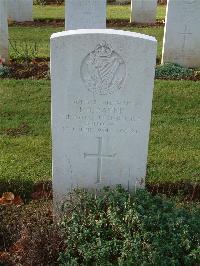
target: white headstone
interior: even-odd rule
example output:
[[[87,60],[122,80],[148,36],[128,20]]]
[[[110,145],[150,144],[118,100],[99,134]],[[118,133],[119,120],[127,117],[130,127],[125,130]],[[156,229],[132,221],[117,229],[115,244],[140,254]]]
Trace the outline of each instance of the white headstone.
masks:
[[[65,29],[67,30],[82,29],[102,29],[106,28],[106,0],[74,0],[65,0]]]
[[[28,21],[32,21],[33,19],[32,14],[33,4],[33,0],[7,0],[8,2],[8,15],[9,19],[13,20],[14,21],[21,22]]]
[[[163,49],[162,63],[168,62],[175,63],[179,64],[186,67],[200,67],[200,0],[182,0],[180,4],[180,0],[169,0],[167,8],[167,15],[165,29]]]
[[[0,0],[0,60],[3,61],[7,62],[8,60],[8,29],[7,12],[7,0]]]
[[[156,20],[157,0],[131,0],[131,22],[140,23],[155,23],[156,21]]]
[[[154,78],[154,69],[156,58],[156,40],[152,37],[127,31],[105,30],[81,30],[69,31],[53,34],[51,38],[51,69],[52,91],[52,127],[53,149],[53,189],[55,199],[60,198],[74,187],[97,188],[121,184],[126,188],[143,187],[146,170],[151,113]]]

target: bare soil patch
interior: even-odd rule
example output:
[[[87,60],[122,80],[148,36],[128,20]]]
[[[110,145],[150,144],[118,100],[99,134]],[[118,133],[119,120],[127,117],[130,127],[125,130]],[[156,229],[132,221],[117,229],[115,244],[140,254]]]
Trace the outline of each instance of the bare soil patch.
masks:
[[[40,27],[44,26],[59,27],[64,27],[64,19],[35,19],[34,21],[20,22],[10,22],[9,26],[30,27]],[[115,20],[107,20],[107,26],[108,28],[112,28],[117,27],[115,28],[125,27],[129,28],[135,26],[140,28],[147,27],[159,27],[164,26],[165,23],[164,20],[157,20],[156,23],[152,24],[147,24],[131,23],[127,20],[123,20],[117,19]]]
[[[37,79],[35,80],[42,79],[48,79],[49,77],[49,59],[47,58],[36,58],[36,59],[29,61],[23,62],[19,62],[15,60],[11,60],[8,66],[9,68],[9,78],[20,79],[28,79],[26,78],[33,79]]]
[[[25,202],[29,202],[31,200],[52,199],[52,181],[47,181],[35,183],[31,181],[26,184],[16,180],[14,181],[0,181],[0,195],[7,189],[15,194],[19,195]],[[194,183],[186,182],[182,182],[178,182],[154,183],[148,183],[144,186],[148,191],[154,195],[157,194],[164,194],[170,197],[173,196],[181,195],[184,200],[191,201],[200,201],[200,182]],[[24,190],[23,188],[24,185]]]
[[[5,134],[9,136],[15,137],[19,136],[26,135],[30,132],[30,128],[26,123],[22,123],[21,125],[20,123],[20,126],[16,128],[10,128],[5,130]]]
[[[48,58],[37,58],[29,61],[21,62],[20,62],[16,60],[10,60],[9,64],[7,66],[9,69],[9,75],[4,78],[23,79],[33,79],[37,80],[42,79],[48,79],[50,78],[50,74],[49,69],[50,59]],[[184,80],[200,81],[200,72],[195,72],[194,70],[194,75],[189,77],[184,78]],[[158,78],[162,80],[164,79],[167,80],[175,80],[172,78],[167,79],[165,78]],[[157,60],[157,64],[160,64],[160,60]]]
[[[0,229],[0,265],[7,265],[11,266],[20,265],[58,265],[57,260],[60,252],[63,248],[63,243],[56,225],[53,224],[52,205],[52,200],[38,200],[36,201],[32,201],[27,204],[15,205],[0,205],[0,216],[1,220]]]
[[[130,23],[129,21],[125,20],[107,20],[107,27],[109,28],[128,27],[126,28],[135,27],[141,28],[152,27],[164,27],[165,23],[165,21],[163,20],[158,20],[157,18],[156,23],[147,24],[135,23]]]

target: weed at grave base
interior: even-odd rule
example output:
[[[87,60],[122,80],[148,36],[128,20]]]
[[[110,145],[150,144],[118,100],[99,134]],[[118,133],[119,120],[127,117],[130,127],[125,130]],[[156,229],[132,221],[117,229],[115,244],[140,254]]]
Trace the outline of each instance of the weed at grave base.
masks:
[[[189,210],[177,207],[175,203],[160,196],[153,196],[145,190],[139,190],[134,194],[130,194],[120,187],[113,190],[107,189],[101,194],[97,196],[82,190],[78,190],[70,195],[70,199],[66,203],[63,208],[66,214],[61,223],[63,235],[67,249],[61,253],[59,259],[60,265],[141,265],[145,264],[150,265],[188,265],[197,265],[199,261],[198,240],[200,236],[200,214],[199,210]]]
[[[153,265],[159,265],[163,262],[179,265],[198,265],[199,261],[198,244],[198,240],[200,236],[200,211],[197,205],[181,203],[160,195],[153,196],[145,190],[139,190],[134,194],[129,193],[119,186],[115,189],[105,188],[103,192],[96,195],[84,190],[74,190],[68,200],[64,205],[65,216],[59,225],[53,224],[52,207],[52,201],[44,199],[30,202],[26,204],[18,206],[12,205],[0,205],[0,263],[13,266],[19,265],[93,265],[139,265],[143,262]],[[38,190],[44,186],[40,183]]]

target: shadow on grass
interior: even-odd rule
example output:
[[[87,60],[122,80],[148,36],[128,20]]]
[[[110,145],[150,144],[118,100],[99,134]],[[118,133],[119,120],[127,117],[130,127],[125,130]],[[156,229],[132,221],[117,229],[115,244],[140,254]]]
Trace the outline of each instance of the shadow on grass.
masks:
[[[178,182],[174,183],[156,183],[146,184],[146,189],[154,195],[157,194],[164,194],[170,197],[171,196],[179,196],[185,200],[187,200],[191,201],[195,200],[199,201],[200,199],[200,183],[197,183],[193,184],[188,182]]]
[[[40,195],[44,195],[44,192],[49,195],[52,190],[52,184],[50,181],[34,183],[36,182],[29,180],[23,181],[25,180],[11,180],[7,181],[0,181],[0,195],[1,195],[5,192],[11,192],[15,195],[19,195],[25,202],[31,200],[37,192],[38,198],[40,198]]]
[[[52,182],[50,181],[40,182],[36,183],[33,181],[12,180],[8,181],[0,181],[0,196],[5,192],[11,192],[16,195],[20,195],[25,202],[31,199],[35,198],[39,198],[46,195],[51,198],[52,196]],[[174,183],[146,183],[146,189],[154,195],[157,194],[164,194],[169,197],[172,196],[180,196],[183,200],[187,200],[191,201],[195,200],[200,201],[200,183],[194,183],[194,184],[187,182],[178,182]]]

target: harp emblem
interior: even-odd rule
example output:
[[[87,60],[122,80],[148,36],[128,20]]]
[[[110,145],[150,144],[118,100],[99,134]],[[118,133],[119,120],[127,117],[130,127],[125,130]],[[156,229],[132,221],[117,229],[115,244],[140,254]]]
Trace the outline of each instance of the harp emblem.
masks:
[[[111,45],[104,41],[96,46],[96,48],[85,57],[81,65],[81,77],[87,89],[91,92],[95,94],[102,95],[106,95],[111,94],[115,91],[120,90],[124,82],[126,74],[126,70],[125,63],[122,57],[117,53],[113,50]]]

